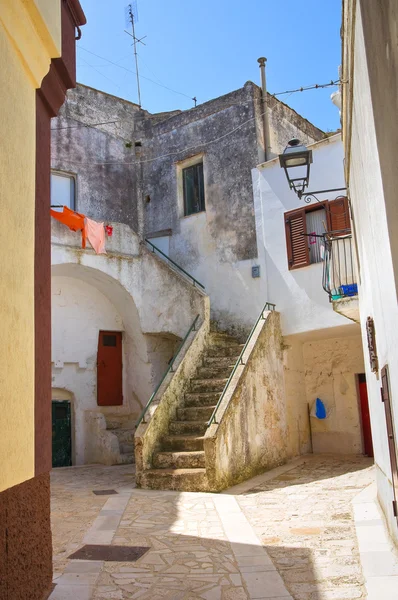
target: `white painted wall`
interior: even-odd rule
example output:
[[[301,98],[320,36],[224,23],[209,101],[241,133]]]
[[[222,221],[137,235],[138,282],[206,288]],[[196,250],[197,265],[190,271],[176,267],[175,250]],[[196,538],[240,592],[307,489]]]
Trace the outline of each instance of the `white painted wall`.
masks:
[[[197,314],[203,318],[208,308],[207,297],[174,272],[162,261],[153,255],[141,244],[137,235],[126,225],[113,224],[113,237],[107,239],[107,255],[96,255],[91,249],[81,250],[81,233],[73,233],[57,222],[52,222],[53,344],[53,387],[71,393],[74,434],[74,459],[76,464],[84,464],[90,454],[92,440],[88,439],[87,432],[95,430],[87,426],[86,417],[95,413],[129,415],[132,421],[137,418],[164,372],[178,342],[185,335]],[[97,407],[96,369],[99,330],[123,331],[123,405],[119,407]]]
[[[299,200],[295,193],[290,190],[284,171],[279,165],[279,159],[273,159],[252,170],[259,261],[266,283],[267,294],[269,301],[275,303],[282,316],[282,330],[284,335],[288,335],[322,329],[347,325],[349,321],[333,311],[327,294],[322,287],[322,263],[316,263],[300,269],[289,271],[287,258],[284,213],[304,206],[304,200]],[[310,175],[310,190],[327,189],[344,187],[343,156],[343,148],[340,135],[336,135],[323,141],[309,146],[313,151],[313,162]],[[320,200],[333,200],[340,192],[318,195]]]
[[[393,498],[384,406],[380,399],[381,376],[371,372],[367,349],[366,320],[369,315],[374,319],[376,334],[377,349],[380,369],[388,363],[389,369],[396,442],[398,438],[398,318],[397,289],[394,274],[394,263],[397,264],[398,256],[392,256],[388,227],[372,105],[359,3],[357,3],[357,15],[355,29],[353,107],[352,121],[351,156],[349,171],[351,198],[357,237],[360,268],[359,305],[371,417],[379,499],[384,511],[392,535],[398,543],[398,533],[396,521],[392,513],[392,502]],[[380,45],[385,43],[382,39]]]
[[[208,223],[208,219],[213,217],[207,211],[180,218],[180,231],[173,234],[170,238],[170,254],[177,263],[184,264],[184,268],[201,283],[206,285],[206,293],[210,296],[212,317],[221,328],[229,329],[238,333],[245,332],[252,327],[265,303],[268,299],[267,294],[265,273],[263,271],[260,278],[253,279],[251,272],[252,266],[257,265],[259,260],[253,259],[242,261],[236,261],[222,248],[218,248],[218,240],[212,235]]]

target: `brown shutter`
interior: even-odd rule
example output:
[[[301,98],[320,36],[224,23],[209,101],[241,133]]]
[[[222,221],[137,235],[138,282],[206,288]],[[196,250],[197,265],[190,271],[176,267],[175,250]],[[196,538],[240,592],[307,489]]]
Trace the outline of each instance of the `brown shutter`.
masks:
[[[347,230],[351,231],[351,224],[350,219],[349,206],[348,201],[346,197],[342,197],[335,200],[331,201],[327,204],[326,209],[328,212],[328,221],[329,231],[340,232],[348,233]]]
[[[309,265],[310,261],[308,243],[308,238],[302,233],[306,234],[306,224],[305,209],[301,209],[299,210],[291,211],[285,214],[285,225],[287,250],[289,270],[303,267]]]
[[[388,366],[386,365],[381,371],[381,379],[382,383],[381,394],[385,409],[386,422],[391,469],[392,476],[393,498],[393,514],[398,519],[397,494],[398,496],[398,475],[397,458],[392,411],[391,402],[389,381]]]

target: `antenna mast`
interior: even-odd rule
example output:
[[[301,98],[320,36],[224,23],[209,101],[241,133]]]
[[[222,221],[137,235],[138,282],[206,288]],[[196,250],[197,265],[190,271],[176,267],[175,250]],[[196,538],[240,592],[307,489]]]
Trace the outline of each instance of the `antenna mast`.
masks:
[[[145,45],[142,39],[138,39],[135,34],[135,22],[138,22],[138,13],[136,0],[134,0],[134,7],[132,3],[130,3],[127,8],[127,18],[132,27],[132,31],[133,43],[135,60],[136,72],[137,83],[138,99],[138,103],[141,108],[141,97],[140,86],[139,71],[137,49],[137,43],[142,43]],[[130,32],[125,31],[130,35]]]

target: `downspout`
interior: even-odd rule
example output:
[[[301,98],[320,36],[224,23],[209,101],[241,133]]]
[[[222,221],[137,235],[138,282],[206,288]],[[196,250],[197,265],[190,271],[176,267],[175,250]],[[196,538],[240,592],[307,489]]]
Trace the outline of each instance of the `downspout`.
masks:
[[[265,64],[267,60],[265,57],[261,57],[257,60],[260,66],[261,79],[262,99],[262,112],[264,148],[264,163],[271,158],[270,134],[269,130],[268,111],[267,93],[266,86],[266,79]]]

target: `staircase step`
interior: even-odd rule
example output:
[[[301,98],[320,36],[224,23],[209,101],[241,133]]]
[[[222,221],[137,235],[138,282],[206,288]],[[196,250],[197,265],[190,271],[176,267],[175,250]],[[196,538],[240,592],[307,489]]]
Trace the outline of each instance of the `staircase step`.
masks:
[[[197,406],[177,409],[177,414],[178,420],[185,421],[208,421],[212,415],[215,405],[209,406]]]
[[[228,367],[210,366],[202,366],[197,369],[196,376],[200,379],[221,379],[228,378],[232,369],[232,368]]]
[[[220,396],[220,392],[198,392],[194,393],[185,393],[185,407],[194,407],[215,406],[217,403]]]
[[[227,382],[228,378],[221,379],[192,379],[190,382],[191,392],[222,392]]]
[[[203,361],[203,367],[212,367],[223,368],[221,367],[232,369],[235,364],[238,357],[220,356],[206,356]]]
[[[170,468],[180,469],[193,468],[205,468],[205,455],[204,451],[193,451],[191,452],[160,452],[154,455],[153,465],[155,469]]]
[[[119,443],[133,443],[134,441],[134,436],[135,430],[133,429],[111,429],[112,433],[114,434],[118,437]]]
[[[213,345],[208,347],[206,351],[207,356],[212,357],[235,357],[235,361],[239,356],[245,344],[239,344],[241,345],[226,346],[222,347]]]
[[[208,491],[208,485],[206,473],[206,469],[202,468],[195,469],[153,469],[142,472],[140,484],[142,488],[182,491]]]
[[[172,421],[169,426],[169,433],[174,435],[189,434],[204,434],[207,428],[207,421]]]
[[[175,452],[182,451],[190,452],[193,451],[203,451],[204,436],[188,435],[168,435],[163,438],[162,445],[162,450]]]
[[[209,345],[211,346],[215,346],[224,347],[233,346],[239,344],[238,340],[227,334],[217,333],[210,333],[209,340]]]

